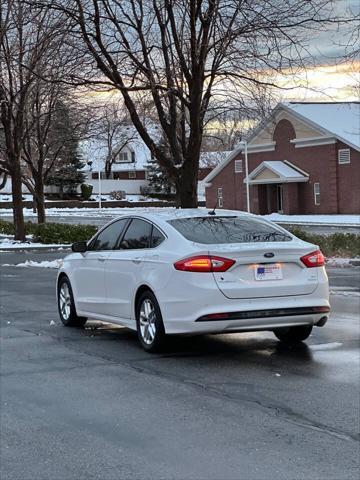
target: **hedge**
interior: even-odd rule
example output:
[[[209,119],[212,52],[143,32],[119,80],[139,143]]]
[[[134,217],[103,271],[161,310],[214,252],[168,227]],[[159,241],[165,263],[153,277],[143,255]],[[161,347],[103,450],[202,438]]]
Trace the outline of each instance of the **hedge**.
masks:
[[[337,233],[329,235],[312,234],[296,228],[289,229],[294,235],[303,240],[313,244],[318,245],[326,257],[334,256],[343,257],[360,257],[360,235],[348,233]]]
[[[33,235],[33,241],[48,244],[70,244],[77,241],[87,240],[93,236],[97,231],[97,227],[90,225],[74,225],[55,223],[36,224],[28,221],[25,225],[25,230],[27,235]],[[0,233],[11,235],[14,234],[14,227],[12,223],[0,219]]]

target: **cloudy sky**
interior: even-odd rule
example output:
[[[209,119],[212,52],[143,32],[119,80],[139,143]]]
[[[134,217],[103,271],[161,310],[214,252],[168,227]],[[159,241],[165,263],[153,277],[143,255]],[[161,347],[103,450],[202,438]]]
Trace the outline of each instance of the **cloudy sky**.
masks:
[[[350,25],[330,26],[313,37],[306,47],[313,57],[316,65],[306,71],[299,71],[293,79],[296,89],[283,94],[284,98],[298,100],[359,100],[360,69],[359,46],[360,39],[359,32],[359,23]],[[343,18],[358,16],[360,12],[360,0],[335,0],[334,5],[337,15]],[[357,48],[359,53],[350,60],[343,57]],[[288,84],[289,78],[282,81]]]

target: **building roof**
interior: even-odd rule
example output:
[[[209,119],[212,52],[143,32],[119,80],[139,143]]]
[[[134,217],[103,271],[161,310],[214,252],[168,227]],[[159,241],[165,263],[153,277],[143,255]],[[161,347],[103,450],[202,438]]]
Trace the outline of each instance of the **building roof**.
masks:
[[[284,183],[300,182],[304,182],[308,181],[309,177],[306,173],[300,170],[289,162],[285,161],[264,161],[249,174],[249,183],[254,184]],[[262,173],[261,178],[257,177]],[[270,175],[265,175],[267,171]],[[243,182],[246,183],[246,177]]]
[[[128,143],[121,151],[129,150],[135,153],[135,162],[123,162],[113,163],[111,170],[114,172],[134,170],[146,170],[148,162],[151,160],[151,153],[134,126],[132,124],[124,126],[121,135],[118,148],[128,139]],[[92,161],[92,166],[86,165],[83,170],[86,171],[104,171],[105,167],[105,162],[108,151],[105,138],[95,138],[81,143],[81,152],[85,161]],[[161,139],[161,128],[152,122],[148,121],[146,125],[147,130],[153,139]]]
[[[123,162],[113,163],[111,169],[113,172],[134,170],[147,170],[151,157],[150,151],[135,129],[135,127],[129,126],[131,138],[128,144],[122,151],[129,149],[135,153],[135,162]],[[105,167],[105,162],[107,151],[106,142],[94,139],[82,142],[81,147],[81,152],[85,162],[92,161],[91,168],[87,163],[83,169],[85,171],[104,171]],[[217,151],[213,152],[200,152],[199,168],[213,168],[222,163],[231,152],[227,151]],[[151,132],[152,138],[159,137],[159,132],[157,127],[152,127]]]
[[[360,102],[332,102],[326,103],[290,102],[288,103],[279,103],[271,113],[268,118],[259,124],[247,141],[248,145],[251,146],[251,142],[259,133],[280,110],[284,110],[320,131],[326,135],[334,137],[348,145],[356,150],[360,151]],[[240,153],[244,150],[244,145],[240,145],[229,154],[220,165],[210,172],[203,182],[208,183],[229,163]]]
[[[205,151],[200,153],[200,157],[199,164],[199,168],[215,168],[225,160],[231,152],[232,151],[213,151],[209,152]]]
[[[360,102],[343,102],[321,103],[303,103],[289,102],[281,105],[310,123],[317,128],[320,127],[324,132],[333,136],[356,149],[360,151]]]

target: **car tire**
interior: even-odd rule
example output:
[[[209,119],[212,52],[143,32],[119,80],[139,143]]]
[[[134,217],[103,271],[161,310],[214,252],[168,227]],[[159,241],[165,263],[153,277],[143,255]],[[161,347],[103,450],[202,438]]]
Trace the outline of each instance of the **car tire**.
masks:
[[[65,276],[63,276],[59,279],[58,286],[58,309],[60,318],[62,322],[65,326],[72,327],[83,327],[87,321],[87,317],[79,317],[76,312],[73,293],[69,279]]]
[[[282,342],[289,345],[293,345],[302,342],[308,338],[312,331],[312,325],[305,325],[303,326],[297,326],[293,327],[281,328],[274,330],[275,336]]]
[[[136,305],[136,317],[137,333],[139,341],[142,347],[148,352],[154,353],[160,351],[164,345],[166,336],[160,308],[155,295],[150,291],[145,291],[139,298]]]

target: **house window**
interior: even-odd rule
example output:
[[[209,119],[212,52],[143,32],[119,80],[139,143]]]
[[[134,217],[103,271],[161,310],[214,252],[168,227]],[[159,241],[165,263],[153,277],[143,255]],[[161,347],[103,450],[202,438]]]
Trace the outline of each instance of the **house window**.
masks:
[[[314,201],[315,205],[320,205],[320,183],[314,183]]]
[[[131,160],[133,164],[135,161],[135,152],[133,151],[131,151]]]
[[[241,160],[235,160],[235,173],[239,173],[243,172],[243,161]]]
[[[220,208],[224,207],[223,206],[223,191],[222,187],[219,187],[217,190],[217,206]]]
[[[136,177],[136,171],[129,171],[128,173],[129,179],[135,179]]]
[[[128,152],[126,151],[122,152],[119,152],[118,155],[117,161],[120,162],[128,162],[129,160]]]
[[[350,162],[350,149],[339,149],[338,152],[338,163],[341,164],[349,164]]]
[[[102,180],[111,179],[113,178],[113,174],[111,171],[108,178],[106,178],[106,174],[105,171],[101,171],[100,174],[100,179]],[[99,178],[99,172],[92,172],[92,179],[94,180],[98,180]]]

